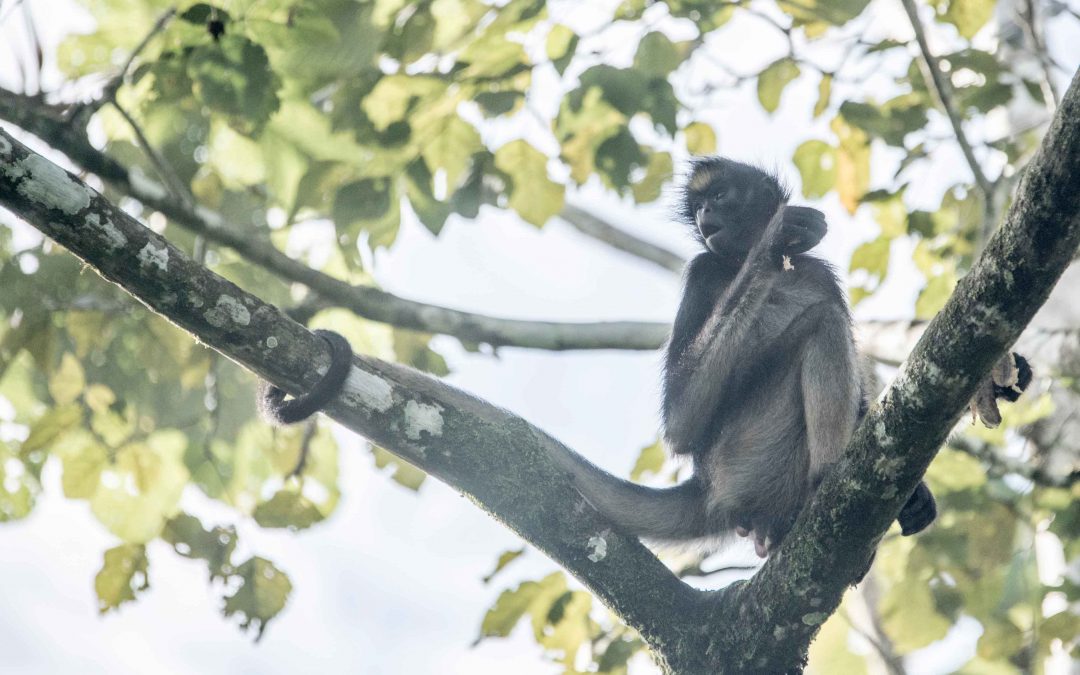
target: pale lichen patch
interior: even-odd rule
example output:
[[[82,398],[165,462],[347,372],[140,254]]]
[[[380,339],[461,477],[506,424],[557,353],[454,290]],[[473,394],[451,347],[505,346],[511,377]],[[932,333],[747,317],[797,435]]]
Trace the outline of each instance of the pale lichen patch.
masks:
[[[278,339],[274,336],[268,336],[265,341],[268,348],[273,349],[278,346]]]
[[[404,410],[404,430],[407,437],[413,440],[419,440],[422,433],[426,432],[433,436],[442,436],[443,425],[442,407],[436,404],[430,404],[420,403],[414,400],[409,400],[406,404]]]
[[[366,371],[353,367],[350,372],[343,386],[341,397],[347,404],[353,407],[362,407],[374,410],[378,412],[387,412],[393,405],[393,386],[383,378]]]
[[[597,535],[590,537],[587,544],[592,552],[587,556],[589,560],[595,563],[601,561],[606,558],[608,546],[606,537],[610,532],[606,530]]]
[[[114,251],[127,245],[127,238],[115,225],[107,216],[103,221],[97,213],[90,213],[85,218],[87,225],[98,231],[107,248]]]
[[[50,208],[59,210],[68,215],[73,215],[90,205],[93,193],[87,188],[71,178],[64,170],[40,156],[32,155],[23,160],[21,166],[30,175],[18,184],[17,190],[26,198]],[[8,174],[12,175],[11,170],[5,169]]]
[[[802,622],[808,626],[815,626],[823,624],[828,619],[828,614],[824,612],[815,612],[811,613],[805,614],[802,617]]]
[[[903,462],[902,458],[881,456],[874,462],[874,470],[878,475],[891,480],[896,478],[900,470],[903,466]]]
[[[878,420],[874,426],[874,436],[876,441],[881,448],[888,448],[892,446],[894,442],[893,438],[888,433],[885,425],[882,420]]]
[[[141,266],[144,268],[151,266],[157,267],[161,272],[168,272],[168,259],[169,255],[167,246],[163,246],[156,248],[152,242],[148,242],[137,254],[137,258]]]
[[[204,316],[208,323],[218,328],[223,328],[231,324],[246,326],[250,324],[250,312],[240,301],[230,295],[221,295],[217,300],[215,307],[207,311]]]

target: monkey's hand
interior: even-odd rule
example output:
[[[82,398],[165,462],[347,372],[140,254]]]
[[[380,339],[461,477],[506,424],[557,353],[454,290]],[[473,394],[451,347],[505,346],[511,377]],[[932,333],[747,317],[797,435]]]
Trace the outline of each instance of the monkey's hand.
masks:
[[[914,492],[902,508],[897,520],[900,524],[902,536],[910,536],[923,530],[935,520],[937,512],[935,499],[925,482],[920,481]]]
[[[1012,402],[1016,401],[1029,385],[1033,376],[1033,372],[1026,358],[1014,352],[1010,352],[1001,358],[993,368],[989,376],[979,387],[971,402],[973,418],[979,418],[987,428],[996,428],[1001,422],[1001,416],[996,402],[999,398]]]
[[[780,234],[781,240],[779,247],[781,252],[786,255],[792,255],[804,252],[812,248],[820,242],[827,232],[827,224],[823,213],[813,208],[787,205],[784,210],[782,230]]]

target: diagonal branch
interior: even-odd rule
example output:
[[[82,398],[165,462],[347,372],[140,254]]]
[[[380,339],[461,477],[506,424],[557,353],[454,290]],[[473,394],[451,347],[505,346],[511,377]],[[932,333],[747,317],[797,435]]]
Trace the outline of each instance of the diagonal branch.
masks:
[[[572,573],[644,635],[670,640],[680,622],[678,610],[694,594],[637,541],[613,533],[597,513],[589,509],[548,458],[559,443],[517,416],[411,369],[357,354],[343,393],[325,412],[339,422],[458,489]],[[210,271],[80,181],[0,130],[0,204],[46,234],[149,307],[240,365],[294,394],[307,390],[319,377],[317,369],[329,365],[323,341],[280,311]]]
[[[683,257],[665,248],[634,236],[603,219],[577,206],[568,203],[559,214],[559,217],[584,234],[607,244],[613,248],[630,254],[677,273],[681,273],[686,261]]]
[[[670,326],[656,322],[630,321],[581,323],[518,320],[496,317],[413,301],[369,286],[355,286],[320,272],[290,258],[267,241],[230,226],[219,213],[199,206],[191,206],[176,198],[163,186],[137,171],[132,171],[91,145],[81,131],[60,119],[54,111],[32,98],[0,90],[0,118],[9,120],[46,141],[52,147],[64,153],[83,169],[95,174],[148,207],[159,211],[181,226],[210,240],[233,249],[250,262],[261,266],[287,280],[304,285],[335,305],[346,308],[367,319],[409,329],[454,336],[464,341],[551,350],[596,349],[652,350],[660,346],[666,338]]]
[[[973,175],[976,184],[986,200],[990,202],[994,195],[994,185],[986,176],[974,154],[973,148],[962,126],[962,119],[956,105],[951,83],[947,80],[940,67],[937,57],[931,52],[924,27],[918,16],[918,12],[914,0],[901,0],[915,34],[921,57],[919,61],[923,76],[929,88],[949,120],[958,144]]]

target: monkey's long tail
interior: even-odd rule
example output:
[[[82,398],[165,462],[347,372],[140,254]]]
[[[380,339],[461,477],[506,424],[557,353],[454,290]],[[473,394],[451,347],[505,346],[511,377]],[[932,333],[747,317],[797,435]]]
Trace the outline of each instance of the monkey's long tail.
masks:
[[[661,542],[675,542],[692,540],[709,536],[703,491],[698,481],[693,478],[673,487],[659,489],[636,484],[612,475],[570,450],[556,443],[549,454],[557,466],[569,474],[578,492],[595,508],[611,521],[622,532]]]

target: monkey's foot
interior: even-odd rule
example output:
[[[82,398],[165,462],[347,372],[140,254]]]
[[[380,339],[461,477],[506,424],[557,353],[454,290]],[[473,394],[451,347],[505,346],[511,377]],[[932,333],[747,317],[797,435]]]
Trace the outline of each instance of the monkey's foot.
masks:
[[[921,481],[902,509],[898,517],[903,536],[910,536],[923,530],[935,520],[937,513],[936,502],[926,483]]]

